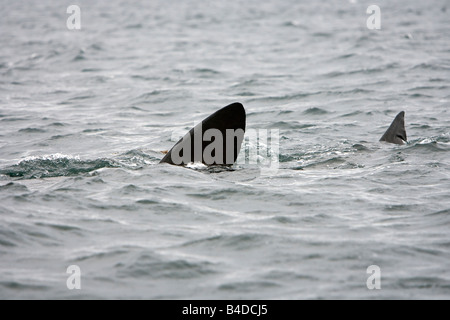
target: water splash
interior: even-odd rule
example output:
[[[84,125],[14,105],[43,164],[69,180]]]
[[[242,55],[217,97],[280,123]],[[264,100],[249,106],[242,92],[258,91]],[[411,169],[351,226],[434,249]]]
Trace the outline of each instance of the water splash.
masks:
[[[0,170],[0,174],[8,176],[12,178],[29,179],[34,179],[65,176],[73,176],[91,172],[103,168],[119,167],[115,161],[108,159],[82,160],[78,157],[58,154],[35,157],[35,156],[25,158],[17,164]]]

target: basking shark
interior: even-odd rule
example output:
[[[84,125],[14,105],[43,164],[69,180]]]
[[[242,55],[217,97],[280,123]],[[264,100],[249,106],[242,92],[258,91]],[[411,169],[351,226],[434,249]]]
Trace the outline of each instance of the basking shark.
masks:
[[[167,163],[173,165],[185,166],[191,163],[198,162],[202,163],[208,166],[215,165],[230,166],[235,163],[241,148],[245,133],[246,125],[246,113],[242,103],[233,103],[217,111],[205,119],[194,127],[167,152],[160,163]],[[405,112],[403,111],[397,115],[389,128],[379,141],[401,145],[407,143],[407,136],[405,128]]]
[[[407,136],[405,126],[405,113],[406,112],[402,111],[396,117],[389,128],[379,141],[381,141],[395,144],[402,145],[406,143],[407,141]]]
[[[236,162],[244,137],[246,125],[246,113],[242,103],[233,103],[215,112],[193,128],[180,140],[174,146],[164,157],[160,162],[175,165],[185,166],[194,162],[200,162],[208,166],[215,165],[222,165],[231,166]]]

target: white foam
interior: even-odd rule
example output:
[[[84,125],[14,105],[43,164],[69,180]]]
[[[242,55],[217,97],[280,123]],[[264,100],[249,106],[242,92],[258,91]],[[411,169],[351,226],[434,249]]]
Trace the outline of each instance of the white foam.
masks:
[[[47,155],[39,156],[29,156],[19,161],[19,164],[24,162],[28,162],[38,160],[57,160],[61,159],[76,160],[80,160],[80,157],[78,156],[66,155],[60,153],[56,153],[56,154]]]
[[[187,168],[195,169],[199,170],[208,168],[207,167],[207,166],[201,162],[191,162],[186,165]]]

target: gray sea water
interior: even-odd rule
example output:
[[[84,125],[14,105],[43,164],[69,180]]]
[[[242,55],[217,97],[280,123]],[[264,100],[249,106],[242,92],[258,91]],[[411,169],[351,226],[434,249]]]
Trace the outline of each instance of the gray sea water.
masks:
[[[0,0],[0,299],[450,299],[450,18],[450,6],[447,0],[413,1],[376,1],[381,10],[381,30],[368,30],[366,9],[373,1],[301,1],[295,0],[197,1],[50,1]],[[218,109],[239,100],[247,111],[247,129],[279,129],[279,170],[266,176],[254,165],[238,164],[231,170],[211,170],[158,165],[164,151],[174,144],[173,138]],[[405,110],[409,144],[400,147],[377,142],[398,112]],[[77,4],[81,10],[81,30],[67,29],[67,6]],[[69,290],[67,268],[74,264],[81,269],[81,290]],[[368,290],[369,268],[379,266],[381,290]]]

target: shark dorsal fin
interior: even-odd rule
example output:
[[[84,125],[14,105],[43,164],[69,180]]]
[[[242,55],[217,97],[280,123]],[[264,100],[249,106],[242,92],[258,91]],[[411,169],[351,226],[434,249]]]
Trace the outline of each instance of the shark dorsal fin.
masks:
[[[405,113],[403,110],[402,112],[398,114],[394,120],[389,128],[380,140],[385,142],[402,145],[407,142],[407,136],[405,126]]]
[[[215,112],[193,128],[179,141],[173,147],[164,157],[160,162],[175,165],[180,165],[184,166],[193,162],[201,162],[206,165],[233,165],[237,159],[245,133],[246,121],[246,114],[243,105],[239,103],[234,103]]]

